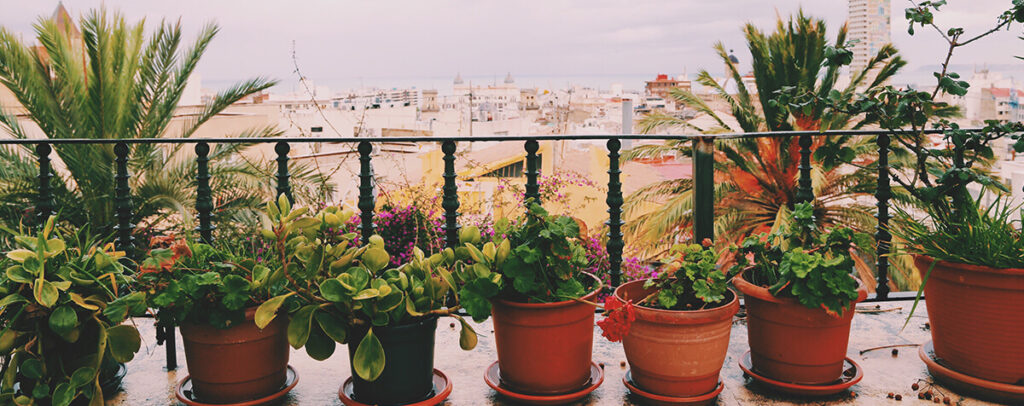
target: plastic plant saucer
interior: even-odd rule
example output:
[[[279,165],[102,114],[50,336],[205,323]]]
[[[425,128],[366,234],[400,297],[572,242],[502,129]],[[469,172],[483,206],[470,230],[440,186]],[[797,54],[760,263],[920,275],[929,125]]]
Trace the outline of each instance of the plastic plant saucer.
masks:
[[[433,369],[433,390],[428,399],[406,404],[402,406],[431,406],[436,405],[444,401],[450,394],[453,388],[452,382],[441,370]],[[370,406],[354,400],[353,379],[354,378],[350,377],[339,387],[338,396],[342,403],[347,406]]]
[[[633,394],[645,400],[645,404],[649,404],[659,406],[699,406],[711,404],[715,399],[724,389],[724,384],[720,381],[717,386],[713,391],[706,394],[692,397],[677,397],[667,396],[650,393],[638,388],[632,381],[631,372],[627,371],[626,375],[622,379],[623,383],[629,390]]]
[[[499,394],[520,403],[535,405],[557,405],[574,402],[587,396],[603,383],[604,377],[603,369],[593,362],[591,362],[591,376],[587,383],[579,390],[568,393],[551,395],[526,394],[522,393],[514,392],[501,383],[499,365],[496,361],[488,367],[484,376],[486,383]]]
[[[809,396],[814,397],[831,395],[843,392],[860,381],[863,377],[863,369],[849,357],[845,358],[844,371],[838,380],[832,383],[813,385],[792,383],[779,381],[766,377],[755,372],[753,368],[749,350],[740,359],[739,365],[744,372],[755,380],[764,384],[780,392],[800,396]]]
[[[179,382],[176,388],[176,396],[179,401],[189,406],[253,406],[266,405],[281,399],[297,385],[299,377],[296,371],[288,364],[285,384],[281,390],[263,398],[233,403],[206,403],[196,399],[192,390],[192,384],[189,376],[187,376]]]
[[[935,379],[955,390],[973,394],[979,397],[1014,404],[1024,403],[1024,386],[984,380],[958,372],[944,365],[944,361],[935,356],[933,342],[929,341],[918,348],[919,356],[926,365],[929,372]]]

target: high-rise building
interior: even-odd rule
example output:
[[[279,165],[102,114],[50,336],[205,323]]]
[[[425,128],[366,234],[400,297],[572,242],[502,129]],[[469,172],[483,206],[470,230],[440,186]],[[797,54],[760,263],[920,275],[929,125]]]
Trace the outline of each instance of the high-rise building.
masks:
[[[858,72],[865,68],[872,57],[886,44],[890,43],[890,33],[891,29],[890,20],[891,15],[890,0],[849,0],[848,19],[848,39],[857,41],[852,48],[854,56],[851,65],[851,72]]]

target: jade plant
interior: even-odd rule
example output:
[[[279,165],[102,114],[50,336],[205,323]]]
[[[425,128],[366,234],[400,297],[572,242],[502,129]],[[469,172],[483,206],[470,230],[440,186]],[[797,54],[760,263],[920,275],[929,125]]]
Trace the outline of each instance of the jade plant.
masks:
[[[551,215],[537,203],[530,201],[524,217],[513,222],[503,218],[494,223],[495,232],[492,240],[480,245],[482,239],[475,227],[467,227],[460,232],[460,240],[464,246],[446,254],[455,257],[455,274],[460,286],[459,295],[466,312],[478,322],[490,317],[491,299],[498,298],[520,302],[543,303],[579,299],[598,287],[599,282],[582,271],[587,265],[585,250],[578,240],[580,229],[576,220],[570,217]]]
[[[864,234],[854,234],[849,228],[836,228],[826,232],[819,229],[813,217],[813,205],[809,203],[797,203],[784,224],[778,225],[775,231],[745,238],[739,247],[735,247],[736,261],[730,272],[745,272],[744,277],[752,284],[766,287],[774,297],[792,297],[807,308],[822,308],[831,314],[842,315],[858,296],[858,283],[851,275],[855,265],[849,251],[855,238],[865,245],[871,237]]]
[[[206,324],[221,328],[228,328],[244,322],[246,309],[260,304],[285,290],[281,272],[272,272],[266,264],[256,262],[254,258],[237,253],[227,243],[211,245],[173,236],[165,236],[152,239],[150,253],[140,264],[136,280],[140,291],[147,293],[146,298],[148,306],[161,310],[158,314],[161,322],[169,325],[194,324]]]
[[[0,353],[4,359],[0,389],[0,400],[3,404],[67,406],[76,401],[100,406],[104,404],[101,382],[110,365],[129,361],[140,348],[141,339],[136,327],[123,323],[129,316],[142,314],[146,308],[141,294],[128,292],[127,286],[133,281],[119,260],[125,252],[116,251],[112,244],[100,245],[92,241],[75,238],[70,247],[54,228],[54,218],[50,217],[35,235],[12,231],[17,248],[6,253],[6,271],[0,278],[0,291],[4,295],[0,302]]]
[[[605,318],[597,323],[602,329],[602,335],[611,341],[622,341],[635,318],[634,304],[657,309],[682,311],[689,310],[697,310],[724,305],[730,275],[716,267],[720,254],[713,248],[711,239],[706,239],[700,244],[693,243],[672,245],[667,257],[662,260],[656,276],[646,280],[642,286],[649,293],[635,303],[631,300],[624,303],[613,295],[607,297],[604,304]]]
[[[448,296],[454,292],[455,283],[445,256],[439,253],[429,257],[416,247],[409,261],[396,267],[389,266],[391,256],[384,248],[384,240],[376,235],[370,237],[366,245],[359,247],[349,245],[354,235],[338,235],[327,231],[349,221],[353,212],[330,206],[311,215],[306,208],[292,208],[290,202],[282,196],[278,201],[268,203],[262,235],[270,240],[277,256],[277,268],[270,272],[286,278],[285,291],[261,304],[256,310],[255,321],[260,328],[264,327],[282,312],[289,314],[288,341],[296,349],[303,347],[313,359],[324,360],[331,356],[337,345],[358,341],[352,367],[361,379],[375,381],[383,371],[386,361],[381,343],[374,333],[374,328],[407,324],[429,317],[452,316],[462,323],[460,346],[466,350],[474,348],[477,341],[476,333],[458,314],[458,295]]]

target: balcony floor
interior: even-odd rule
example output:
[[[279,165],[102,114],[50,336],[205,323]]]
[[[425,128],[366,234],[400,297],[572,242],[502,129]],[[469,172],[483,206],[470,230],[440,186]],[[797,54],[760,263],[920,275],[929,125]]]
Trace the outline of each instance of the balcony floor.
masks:
[[[932,382],[924,364],[918,357],[916,347],[900,347],[898,356],[893,356],[889,348],[874,350],[861,355],[860,350],[895,344],[920,344],[931,338],[926,326],[927,318],[923,303],[905,330],[899,331],[913,302],[888,302],[879,304],[862,304],[854,318],[848,354],[866,370],[863,380],[851,389],[859,395],[855,398],[846,393],[823,399],[800,399],[773,393],[755,383],[745,380],[736,360],[748,350],[745,320],[737,317],[732,332],[729,354],[722,372],[725,388],[718,400],[718,405],[791,404],[837,405],[844,404],[880,405],[885,404],[920,403],[910,385],[919,379]],[[485,368],[496,359],[490,323],[486,322],[475,327],[481,335],[477,349],[469,352],[458,349],[458,330],[449,327],[448,321],[442,320],[438,328],[435,366],[454,380],[454,390],[445,405],[499,405],[512,404],[499,397],[483,382],[482,375]],[[179,335],[178,371],[164,371],[164,347],[156,346],[152,319],[139,319],[137,323],[143,335],[143,349],[128,366],[128,374],[124,380],[123,390],[106,404],[139,406],[176,404],[173,392],[176,381],[187,374]],[[323,362],[313,361],[302,351],[292,351],[291,363],[301,376],[298,385],[285,399],[284,405],[341,405],[335,393],[338,387],[350,374],[346,353],[340,345],[333,358]],[[627,369],[619,365],[626,360],[621,345],[606,341],[595,327],[594,361],[606,365],[604,384],[577,405],[624,405],[641,404],[629,396],[621,380]],[[936,384],[933,389],[952,398],[954,405],[985,405],[994,404],[966,397]],[[888,392],[902,394],[903,402],[887,399]]]

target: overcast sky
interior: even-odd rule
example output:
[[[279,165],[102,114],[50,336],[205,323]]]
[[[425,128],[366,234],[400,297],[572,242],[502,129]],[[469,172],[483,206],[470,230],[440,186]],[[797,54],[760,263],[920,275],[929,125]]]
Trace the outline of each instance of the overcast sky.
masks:
[[[238,80],[259,74],[293,81],[292,46],[293,40],[303,74],[317,80],[350,80],[360,78],[449,77],[458,72],[468,76],[515,74],[520,76],[627,75],[679,74],[685,68],[691,75],[702,67],[720,73],[721,65],[710,48],[715,41],[722,40],[743,61],[749,60],[739,28],[747,21],[772,29],[776,14],[789,15],[803,6],[805,12],[828,21],[831,36],[846,19],[847,0],[675,0],[653,1],[602,0],[547,0],[523,1],[439,0],[378,1],[283,0],[105,0],[105,4],[134,20],[145,17],[150,28],[162,19],[180,19],[190,37],[207,21],[216,21],[222,29],[197,69],[206,81]],[[892,0],[892,41],[911,63],[909,71],[923,72],[923,66],[937,64],[944,55],[943,44],[934,31],[920,29],[915,37],[907,36],[903,10],[909,2]],[[1024,62],[1012,57],[1024,54],[1020,25],[958,51],[954,63],[968,66],[977,63],[1024,67]],[[943,27],[953,23],[963,26],[969,34],[988,27],[1011,0],[952,0],[936,21]],[[31,25],[39,15],[50,16],[58,2],[49,0],[0,0],[0,25],[30,37]],[[98,0],[68,0],[64,3],[74,17],[102,2]]]

